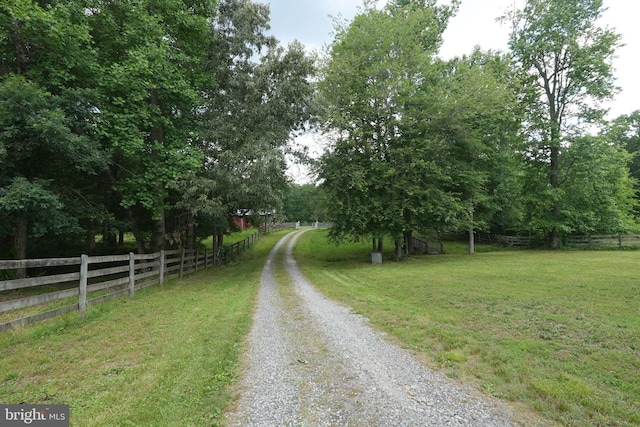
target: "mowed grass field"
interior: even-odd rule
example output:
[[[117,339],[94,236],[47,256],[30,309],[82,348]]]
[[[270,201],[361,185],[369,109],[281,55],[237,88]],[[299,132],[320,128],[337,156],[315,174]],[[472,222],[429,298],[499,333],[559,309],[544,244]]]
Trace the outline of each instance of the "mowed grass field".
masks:
[[[575,252],[507,251],[481,247],[475,256],[464,255],[464,246],[446,244],[448,255],[424,256],[374,266],[368,263],[369,243],[334,246],[326,241],[326,230],[307,231],[300,239],[295,254],[302,269],[322,291],[370,318],[373,326],[385,331],[426,363],[448,375],[513,404],[516,409],[560,425],[577,426],[640,426],[640,251],[585,251]],[[286,231],[264,236],[241,261],[138,292],[135,300],[122,299],[91,307],[85,321],[72,314],[31,326],[0,334],[0,403],[70,403],[72,426],[214,426],[222,423],[223,409],[234,402],[229,390],[238,374],[238,363],[251,322],[259,278],[266,254]]]
[[[336,246],[326,241],[326,231],[312,231],[302,236],[295,251],[296,259],[308,278],[330,297],[343,302],[370,319],[373,325],[397,339],[426,363],[450,376],[509,402],[525,413],[533,413],[554,423],[569,426],[640,426],[640,251],[510,251],[482,248],[473,256],[464,254],[463,248],[449,244],[444,247],[455,254],[420,256],[396,263],[388,255],[383,265],[368,264],[369,243]]]
[[[220,423],[223,409],[233,401],[228,390],[236,376],[244,338],[249,329],[261,272],[267,253],[286,231],[263,236],[242,260],[225,267],[218,267],[166,283],[162,289],[156,286],[137,292],[134,301],[125,298],[90,307],[84,321],[74,313],[41,323],[0,334],[0,403],[57,403],[70,405],[71,426],[210,426]]]

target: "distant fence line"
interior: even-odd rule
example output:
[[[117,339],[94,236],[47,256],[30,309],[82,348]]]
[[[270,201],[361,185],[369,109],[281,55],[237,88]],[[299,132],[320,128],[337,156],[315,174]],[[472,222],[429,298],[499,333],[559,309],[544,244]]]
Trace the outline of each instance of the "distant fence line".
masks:
[[[640,246],[640,234],[612,234],[608,235],[590,235],[568,236],[562,240],[563,246],[572,247],[603,248],[608,248],[616,247],[620,249],[627,247],[636,247]],[[500,235],[485,233],[475,233],[475,239],[476,243],[487,244],[497,244],[503,246],[519,248],[531,248],[542,243],[539,240],[531,236],[516,236]],[[457,233],[453,235],[462,238],[467,238],[466,234],[461,234]]]
[[[444,249],[443,242],[439,239],[436,244],[432,239],[426,237],[420,236],[412,236],[412,245],[414,252],[417,252],[425,254],[439,254],[444,253]]]
[[[567,243],[569,246],[580,247],[617,247],[621,249],[625,247],[629,247],[640,246],[640,234],[630,234],[626,235],[620,234],[615,235],[598,235],[576,236],[572,236],[567,239]]]
[[[133,300],[136,291],[158,284],[162,286],[166,280],[182,277],[210,267],[219,261],[225,261],[238,255],[250,248],[258,239],[261,234],[286,228],[292,228],[292,224],[278,224],[267,226],[243,240],[228,246],[218,255],[207,249],[203,251],[182,249],[161,251],[153,254],[134,254],[102,256],[93,256],[83,255],[71,258],[56,258],[21,260],[0,260],[0,271],[20,269],[40,269],[45,268],[58,273],[26,278],[0,281],[0,313],[51,303],[70,298],[77,297],[78,301],[72,304],[54,308],[43,312],[0,323],[0,332],[34,323],[78,310],[81,317],[85,317],[87,307],[127,295]],[[8,295],[2,292],[18,291],[29,288],[31,295],[7,299]],[[37,293],[38,291],[56,285],[57,291]],[[99,292],[107,293],[92,298],[88,296]]]

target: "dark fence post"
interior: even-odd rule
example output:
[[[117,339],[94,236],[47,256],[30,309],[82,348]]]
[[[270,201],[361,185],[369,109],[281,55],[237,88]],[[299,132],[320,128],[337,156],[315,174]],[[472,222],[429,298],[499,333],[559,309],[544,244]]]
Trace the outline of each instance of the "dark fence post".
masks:
[[[129,297],[130,299],[134,299],[135,289],[135,257],[133,252],[129,252]]]
[[[164,277],[166,266],[165,262],[166,256],[165,251],[161,249],[160,253],[159,268],[159,283],[161,287],[163,286],[164,282]]]
[[[86,314],[87,298],[87,291],[88,271],[89,257],[84,253],[81,257],[80,279],[79,288],[79,312],[81,318],[85,318]]]
[[[186,249],[182,248],[181,253],[180,269],[179,273],[179,277],[182,278],[183,276],[184,267],[185,261],[185,250]]]

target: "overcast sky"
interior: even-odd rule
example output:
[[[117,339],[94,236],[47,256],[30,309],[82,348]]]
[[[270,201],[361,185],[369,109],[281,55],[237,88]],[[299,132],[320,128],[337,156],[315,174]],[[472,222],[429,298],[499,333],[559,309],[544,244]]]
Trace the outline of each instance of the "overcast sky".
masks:
[[[296,39],[311,49],[320,49],[332,41],[333,22],[330,16],[341,16],[349,21],[357,12],[362,0],[254,0],[270,4],[272,33],[285,45]],[[506,51],[509,28],[494,21],[515,4],[522,5],[524,0],[463,0],[457,16],[452,19],[444,35],[444,43],[439,55],[444,58],[470,53],[475,45],[480,45],[483,50],[491,49]],[[603,23],[616,29],[622,36],[626,46],[618,50],[614,65],[616,69],[617,83],[623,90],[610,105],[612,118],[640,109],[640,82],[636,68],[640,62],[640,25],[637,21],[640,16],[640,0],[604,0],[604,4],[608,9],[603,18]]]

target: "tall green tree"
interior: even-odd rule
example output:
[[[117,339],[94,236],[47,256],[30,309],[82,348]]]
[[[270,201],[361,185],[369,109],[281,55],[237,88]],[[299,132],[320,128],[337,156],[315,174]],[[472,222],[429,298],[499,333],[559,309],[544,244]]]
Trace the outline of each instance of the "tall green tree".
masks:
[[[207,88],[203,122],[205,129],[196,141],[204,156],[203,169],[182,185],[191,189],[185,192],[183,203],[195,215],[209,218],[213,224],[217,245],[221,244],[224,233],[231,218],[238,210],[268,211],[281,210],[284,194],[287,187],[285,155],[293,132],[304,127],[313,114],[315,89],[311,79],[316,74],[315,59],[307,54],[300,43],[295,42],[286,47],[280,46],[275,38],[266,34],[269,27],[269,9],[266,5],[246,0],[225,0],[220,3],[213,27],[215,38],[208,51],[208,64],[218,85]]]
[[[0,233],[14,237],[14,256],[23,259],[26,255],[28,238],[54,233],[77,231],[84,204],[76,195],[80,192],[81,177],[100,170],[104,157],[90,137],[96,123],[93,108],[93,94],[88,88],[89,81],[94,77],[89,29],[74,3],[61,2],[42,7],[35,2],[23,0],[11,0],[0,4],[0,125],[0,215],[3,219]]]
[[[615,93],[614,81],[611,60],[620,42],[620,36],[611,29],[600,27],[597,22],[605,11],[602,0],[528,0],[523,9],[514,11],[505,17],[513,26],[509,42],[509,48],[523,85],[523,101],[527,108],[525,120],[530,136],[527,158],[535,168],[546,169],[546,182],[550,187],[537,195],[542,207],[535,210],[544,216],[533,219],[539,229],[550,237],[552,248],[558,248],[561,233],[571,231],[571,226],[563,220],[561,213],[562,198],[567,194],[562,189],[564,171],[562,162],[563,152],[570,144],[572,138],[581,133],[584,125],[596,123],[603,117],[604,111],[600,106],[600,102],[609,98]]]
[[[448,158],[439,161],[449,163],[447,174],[451,180],[450,190],[459,198],[457,213],[448,226],[452,229],[469,231],[469,252],[474,253],[474,230],[488,230],[496,214],[511,210],[518,201],[513,196],[518,190],[516,184],[516,144],[519,127],[518,111],[514,88],[510,83],[510,72],[508,62],[504,56],[490,52],[484,53],[477,48],[471,55],[453,59],[446,64],[438,97],[438,112],[428,123],[428,134],[442,138],[448,148]]]
[[[54,1],[10,0],[0,3],[0,125],[0,171],[0,202],[4,208],[0,232],[3,238],[26,235],[13,219],[21,218],[35,230],[78,230],[78,223],[86,227],[89,249],[95,242],[96,226],[102,221],[104,236],[110,236],[112,225],[133,230],[139,252],[161,249],[168,238],[177,244],[183,227],[194,229],[196,213],[223,225],[237,208],[272,209],[280,205],[286,185],[284,155],[293,130],[304,127],[313,114],[314,88],[311,77],[315,71],[314,61],[297,42],[285,48],[265,33],[268,29],[268,6],[245,0],[147,0],[125,1],[95,0],[58,0]]]
[[[151,249],[158,250],[164,246],[166,234],[166,215],[171,206],[169,197],[176,181],[201,166],[202,156],[192,141],[198,136],[204,90],[214,85],[213,74],[207,70],[208,48],[214,39],[210,23],[214,16],[215,2],[207,0],[188,2],[181,0],[143,0],[136,2],[116,2],[101,0],[90,0],[87,13],[101,77],[96,83],[100,96],[100,141],[113,157],[104,183],[115,190],[115,203],[125,209],[140,252],[145,252],[145,232],[152,233]]]
[[[434,61],[446,23],[456,7],[437,6],[435,1],[393,1],[381,10],[367,2],[363,11],[348,25],[338,26],[320,87],[327,106],[325,121],[327,129],[338,136],[331,151],[323,157],[320,175],[327,192],[334,224],[331,234],[334,239],[369,237],[379,241],[385,236],[395,239],[398,257],[404,239],[423,222],[430,207],[447,205],[447,195],[438,184],[448,179],[434,160],[442,146],[437,143],[431,144],[426,135],[409,131],[433,105],[432,89],[436,76]]]

